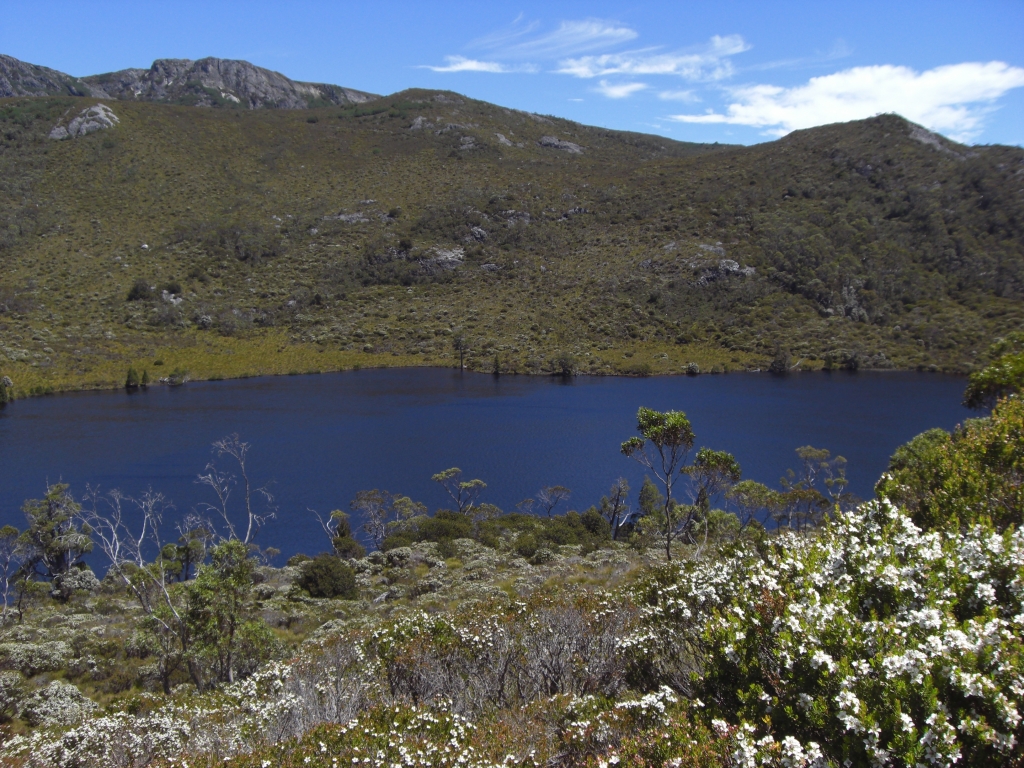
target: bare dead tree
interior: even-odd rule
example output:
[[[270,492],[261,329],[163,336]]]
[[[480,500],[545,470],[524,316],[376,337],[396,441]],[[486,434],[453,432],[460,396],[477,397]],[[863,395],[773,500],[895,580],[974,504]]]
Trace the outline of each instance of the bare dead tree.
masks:
[[[130,497],[115,489],[102,495],[97,488],[88,487],[80,517],[91,528],[99,549],[109,563],[109,569],[138,601],[147,618],[148,628],[160,646],[158,666],[164,693],[169,693],[172,676],[186,661],[188,649],[188,634],[186,618],[171,594],[170,583],[173,579],[164,560],[159,555],[163,548],[160,529],[164,513],[174,507],[161,493],[148,490],[137,498]],[[159,554],[153,562],[147,562],[145,555],[147,548]],[[196,679],[196,674],[189,664],[191,676]],[[135,508],[126,515],[125,507]],[[130,518],[137,520],[134,526],[129,523]]]
[[[516,504],[516,509],[523,514],[533,514],[533,511],[536,505],[536,501],[532,498],[526,498]]]
[[[19,571],[26,552],[24,543],[17,528],[7,525],[0,529],[0,594],[3,600],[3,608],[0,617],[0,626],[6,623],[8,612],[11,588],[17,580]]]
[[[570,489],[559,485],[542,487],[537,494],[537,502],[545,511],[549,518],[552,516],[553,510],[560,502],[567,501],[570,497],[571,493]]]
[[[276,518],[276,510],[273,506],[273,496],[266,485],[253,487],[248,472],[247,457],[251,444],[242,441],[237,432],[215,441],[212,445],[217,457],[229,456],[236,462],[241,476],[244,495],[244,537],[239,534],[240,527],[233,521],[228,502],[233,488],[239,481],[235,475],[219,470],[213,462],[208,463],[204,473],[197,477],[197,483],[210,487],[217,499],[217,504],[204,504],[202,508],[222,518],[228,534],[225,538],[237,539],[246,544],[250,544],[266,521]],[[263,498],[266,507],[260,512],[254,508],[254,496]]]
[[[388,535],[400,529],[412,518],[427,514],[427,508],[421,503],[413,501],[410,497],[375,489],[368,491],[359,491],[349,506],[363,521],[362,528],[370,537],[375,548],[380,549]]]
[[[630,509],[627,500],[630,488],[625,478],[619,477],[611,487],[609,496],[602,497],[600,509],[602,514],[609,523],[613,540],[617,539],[619,530],[629,518]]]

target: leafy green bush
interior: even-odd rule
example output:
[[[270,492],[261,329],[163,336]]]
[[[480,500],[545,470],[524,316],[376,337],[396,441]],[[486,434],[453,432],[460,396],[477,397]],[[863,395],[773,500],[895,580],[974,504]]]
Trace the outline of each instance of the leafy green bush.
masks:
[[[329,554],[322,554],[302,564],[301,574],[295,583],[315,598],[333,598],[354,599],[357,594],[354,571],[337,557]]]
[[[535,535],[528,533],[522,533],[516,539],[514,545],[514,550],[522,557],[528,559],[532,558],[538,550],[539,545]]]
[[[152,290],[146,280],[140,278],[135,280],[127,296],[127,301],[132,302],[152,299],[154,295]]]
[[[435,542],[450,541],[460,538],[472,538],[474,533],[473,520],[469,515],[449,510],[439,510],[432,516],[415,518],[405,527],[388,536],[383,542],[382,549],[388,550],[409,545],[416,542]]]
[[[876,495],[906,509],[916,524],[927,529],[955,526],[969,527],[987,518],[999,530],[1024,524],[1024,491],[1020,479],[1024,473],[1024,403],[1016,397],[997,403],[990,417],[967,421],[951,434],[937,428],[921,434],[896,451],[890,461],[889,471],[876,484]]]

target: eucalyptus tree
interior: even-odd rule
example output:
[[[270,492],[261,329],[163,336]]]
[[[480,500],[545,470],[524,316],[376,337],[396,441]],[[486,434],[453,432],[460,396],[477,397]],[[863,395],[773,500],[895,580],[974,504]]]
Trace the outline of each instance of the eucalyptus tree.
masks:
[[[84,561],[85,555],[92,551],[93,543],[89,526],[80,522],[79,515],[81,507],[68,491],[68,484],[59,483],[54,485],[48,485],[43,499],[26,500],[22,508],[28,524],[26,530],[19,535],[25,554],[22,568],[26,575],[35,575],[52,582],[54,578],[67,572]]]
[[[536,501],[545,511],[548,518],[552,517],[553,510],[560,502],[569,500],[571,493],[569,488],[559,485],[545,486],[538,491]]]
[[[706,515],[710,509],[711,500],[718,494],[727,490],[741,479],[741,467],[732,455],[723,451],[718,451],[702,447],[695,456],[692,464],[683,468],[682,472],[690,479],[693,505],[702,515]]]
[[[358,491],[350,506],[351,510],[363,520],[362,528],[369,536],[372,543],[377,550],[381,549],[387,537],[413,518],[427,513],[426,506],[408,497],[382,490],[375,489],[367,491]],[[340,518],[333,528],[336,533],[340,528],[342,522]],[[322,525],[331,526],[331,523],[322,523]]]
[[[664,504],[658,515],[657,525],[665,543],[666,559],[671,561],[671,545],[684,512],[673,497],[673,491],[680,472],[695,441],[695,435],[690,422],[684,413],[677,411],[660,412],[643,406],[637,412],[637,431],[641,434],[621,443],[621,452],[626,456],[632,458],[652,472],[665,489]]]
[[[462,480],[463,473],[459,467],[452,467],[432,476],[432,480],[439,483],[455,503],[458,512],[462,514],[468,514],[472,509],[478,497],[487,486],[482,480],[474,479],[466,481]]]

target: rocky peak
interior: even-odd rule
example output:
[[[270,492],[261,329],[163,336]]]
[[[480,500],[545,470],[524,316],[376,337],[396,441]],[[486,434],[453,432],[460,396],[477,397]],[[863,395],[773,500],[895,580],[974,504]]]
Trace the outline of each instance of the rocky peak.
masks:
[[[250,109],[267,108],[304,108],[323,103],[342,105],[361,103],[375,99],[374,95],[334,85],[294,81],[279,73],[259,67],[244,61],[219,59],[210,57],[195,61],[184,59],[158,59],[148,70],[131,69],[83,78],[93,96],[115,99],[183,103],[201,106],[228,106],[239,105]]]
[[[278,108],[300,109],[331,104],[343,106],[375,100],[377,95],[329,84],[294,81],[279,73],[256,66],[246,61],[206,58],[196,61],[185,59],[158,59],[147,69],[127,69],[110,73],[77,78],[55,70],[24,62],[9,56],[0,55],[0,97],[73,95],[112,100],[150,101],[211,107]]]
[[[64,73],[44,67],[23,62],[12,57],[0,54],[0,98],[23,96],[69,95],[78,96],[88,95],[88,91],[80,80]]]

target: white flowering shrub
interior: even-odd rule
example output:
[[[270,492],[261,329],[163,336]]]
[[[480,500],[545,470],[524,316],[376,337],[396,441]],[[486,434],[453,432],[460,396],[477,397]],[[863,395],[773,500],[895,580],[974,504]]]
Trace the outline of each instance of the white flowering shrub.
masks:
[[[86,715],[96,708],[95,704],[83,695],[75,685],[59,680],[55,680],[26,698],[21,707],[21,716],[31,725],[70,725],[78,722]]]
[[[66,666],[72,656],[72,648],[66,641],[39,641],[37,642],[9,642],[0,644],[0,662],[4,667],[18,671],[29,677],[39,673],[58,670]]]
[[[77,592],[96,592],[102,585],[91,569],[82,569],[74,568],[65,573],[57,575],[53,581],[52,596],[67,600]]]
[[[11,670],[0,672],[0,718],[12,717],[18,710],[20,703],[27,693],[25,679],[21,673]]]
[[[1001,764],[1024,748],[1020,709],[1024,691],[1024,530],[998,533],[982,524],[965,532],[921,531],[902,512],[886,503],[868,503],[827,523],[815,538],[784,534],[760,552],[748,548],[716,561],[688,563],[672,573],[664,569],[641,589],[637,600],[645,603],[641,629],[620,643],[637,676],[667,678],[705,709],[716,730],[733,740],[735,765],[809,765],[984,766]]]

